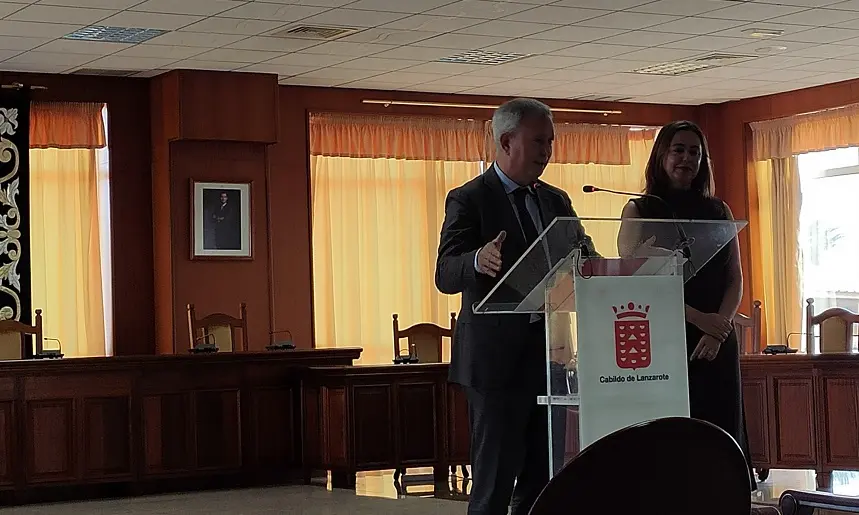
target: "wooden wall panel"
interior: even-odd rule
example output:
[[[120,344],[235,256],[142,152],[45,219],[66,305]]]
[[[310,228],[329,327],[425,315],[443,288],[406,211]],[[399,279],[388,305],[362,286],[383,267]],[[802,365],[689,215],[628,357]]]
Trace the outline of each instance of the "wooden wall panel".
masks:
[[[15,464],[17,451],[15,443],[16,428],[15,405],[13,401],[4,401],[0,403],[0,488],[13,485],[15,480]]]
[[[295,430],[297,422],[300,418],[295,401],[295,392],[291,389],[266,388],[253,390],[250,394],[251,412],[250,419],[253,425],[250,429],[253,453],[251,457],[254,463],[259,466],[272,467],[282,467],[286,464],[294,465],[300,463],[300,457],[297,452],[297,442],[301,443]]]
[[[437,382],[410,382],[400,384],[398,389],[399,403],[399,430],[398,441],[402,442],[401,454],[404,464],[418,462],[435,461],[443,457],[439,456],[438,440],[443,426],[439,423],[442,419],[440,408],[443,404],[438,397]]]
[[[145,396],[142,403],[143,409],[142,417],[144,456],[144,474],[160,474],[187,471],[192,468],[190,433],[191,426],[189,416],[191,405],[187,394],[179,393],[175,394]]]
[[[322,388],[304,385],[302,389],[302,413],[303,417],[302,434],[302,459],[306,467],[319,467],[323,464],[324,454],[323,446],[326,440],[323,436],[324,429],[322,399]]]
[[[347,419],[349,415],[347,409],[347,391],[345,387],[323,388],[323,418],[324,422],[323,429],[323,462],[331,467],[344,467],[350,464],[348,449],[350,449]]]
[[[775,392],[775,408],[778,415],[777,435],[776,460],[778,465],[795,467],[800,466],[814,467],[817,456],[817,441],[814,399],[814,386],[812,377],[775,378],[774,386]],[[789,420],[795,417],[795,421]]]
[[[194,411],[196,419],[194,422],[196,447],[195,452],[197,469],[227,469],[240,467],[242,461],[241,448],[241,428],[239,410],[240,398],[239,390],[195,391],[194,402]]]
[[[765,378],[756,378],[754,379],[744,379],[742,391],[746,420],[746,426],[752,460],[756,463],[770,463],[769,441],[770,421],[768,414],[769,409],[768,382]]]
[[[354,428],[354,456],[357,467],[370,467],[392,462],[395,455],[395,451],[393,443],[397,441],[393,438],[395,424],[393,386],[384,385],[355,385],[352,391],[352,397]]]
[[[129,396],[115,397],[87,398],[83,399],[83,421],[82,442],[84,477],[88,479],[129,479],[133,471],[131,456],[131,400]]]
[[[825,458],[827,464],[836,468],[840,465],[849,464],[859,461],[859,401],[859,383],[855,378],[837,377],[837,378],[822,378],[823,399],[823,426]]]
[[[465,393],[459,385],[451,383],[447,388],[448,424],[448,444],[449,454],[447,458],[450,463],[468,463],[470,459],[470,426],[468,406]]]
[[[76,474],[75,407],[72,399],[30,401],[26,403],[26,443],[27,459],[26,478],[29,483],[69,482],[76,480]]]

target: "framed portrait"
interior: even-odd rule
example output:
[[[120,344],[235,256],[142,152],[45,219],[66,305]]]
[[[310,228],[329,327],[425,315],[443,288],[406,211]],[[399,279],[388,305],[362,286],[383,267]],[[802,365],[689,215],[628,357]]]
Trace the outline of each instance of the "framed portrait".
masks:
[[[252,259],[252,224],[251,207],[252,183],[197,182],[192,180],[191,184],[192,226],[191,259]]]

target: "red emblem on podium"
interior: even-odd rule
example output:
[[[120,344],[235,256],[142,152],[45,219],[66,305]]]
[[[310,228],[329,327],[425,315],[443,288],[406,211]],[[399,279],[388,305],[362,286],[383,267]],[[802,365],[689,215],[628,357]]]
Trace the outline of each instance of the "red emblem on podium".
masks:
[[[623,369],[638,369],[647,368],[651,362],[651,356],[650,325],[647,317],[649,310],[649,305],[643,307],[630,302],[621,306],[611,306],[617,319],[614,323],[615,333],[616,365]]]

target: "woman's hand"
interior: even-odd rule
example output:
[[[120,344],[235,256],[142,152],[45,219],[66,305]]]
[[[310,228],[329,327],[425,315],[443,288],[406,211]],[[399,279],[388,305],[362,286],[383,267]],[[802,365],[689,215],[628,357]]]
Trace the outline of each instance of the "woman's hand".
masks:
[[[711,361],[715,359],[720,349],[721,342],[709,335],[705,334],[700,340],[690,357],[690,361],[697,359],[704,359]]]
[[[697,327],[706,334],[718,340],[720,343],[725,341],[733,328],[732,322],[725,317],[717,313],[703,313],[696,310],[691,312],[688,321]]]

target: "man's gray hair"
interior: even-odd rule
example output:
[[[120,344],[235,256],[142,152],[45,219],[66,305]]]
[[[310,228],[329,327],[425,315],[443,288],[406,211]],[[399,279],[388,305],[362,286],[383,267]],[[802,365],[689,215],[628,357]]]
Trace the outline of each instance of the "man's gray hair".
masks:
[[[514,132],[519,126],[523,119],[528,118],[545,117],[552,121],[552,114],[550,108],[545,104],[537,100],[530,98],[516,98],[505,103],[498,107],[495,111],[492,118],[492,128],[493,136],[496,146],[501,146],[501,136]]]

